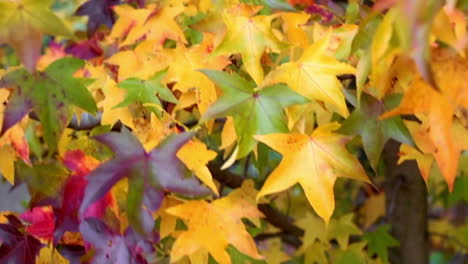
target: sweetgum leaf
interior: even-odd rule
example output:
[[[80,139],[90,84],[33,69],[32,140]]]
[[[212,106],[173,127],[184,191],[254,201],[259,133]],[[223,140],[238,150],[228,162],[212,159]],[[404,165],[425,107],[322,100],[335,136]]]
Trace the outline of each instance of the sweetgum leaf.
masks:
[[[399,241],[389,234],[390,225],[381,225],[374,231],[366,234],[362,237],[368,241],[368,252],[369,256],[373,256],[375,253],[384,263],[388,263],[388,248],[395,247],[399,246]]]
[[[169,102],[176,103],[178,102],[170,90],[165,85],[161,83],[162,79],[166,76],[167,72],[167,68],[166,70],[160,71],[154,74],[150,79],[146,80],[141,80],[137,78],[130,78],[120,82],[117,86],[126,90],[127,92],[125,99],[115,107],[124,107],[129,105],[132,103],[137,101],[143,104],[153,104],[146,107],[160,117],[161,113],[161,109],[153,105],[161,106],[161,103],[159,99],[156,94],[162,99]]]
[[[150,240],[145,240],[138,236],[131,228],[127,228],[126,232],[122,235],[117,233],[112,230],[104,223],[100,220],[95,218],[87,218],[80,226],[80,231],[85,241],[93,245],[95,251],[91,263],[102,263],[125,264],[129,263],[136,264],[143,264],[148,263],[142,255],[142,253],[149,253],[153,251],[152,245]],[[158,240],[156,236],[154,240]]]
[[[212,118],[230,116],[234,118],[239,147],[238,158],[242,158],[252,151],[256,143],[253,135],[259,135],[278,132],[288,132],[284,116],[283,109],[290,105],[307,103],[309,100],[293,91],[288,86],[281,84],[271,85],[255,91],[255,84],[244,79],[237,74],[229,74],[221,71],[211,70],[200,70],[206,75],[223,90],[224,96],[219,99],[213,104],[209,108],[200,119],[200,124]]]
[[[90,0],[79,7],[75,13],[76,15],[81,16],[87,16],[89,17],[87,26],[88,36],[92,36],[97,30],[99,26],[104,25],[111,29],[115,21],[115,17],[112,10],[112,6],[119,4],[121,0]]]
[[[400,117],[395,117],[383,120],[379,120],[379,116],[388,110],[394,100],[393,96],[387,97],[381,101],[366,93],[362,93],[361,96],[359,105],[343,123],[338,132],[350,135],[361,135],[364,150],[371,164],[372,168],[376,169],[385,143],[391,138],[397,141],[413,146],[415,146],[410,133]],[[347,93],[348,97],[355,97]]]
[[[11,72],[4,76],[0,83],[4,86],[10,86],[14,87],[14,91],[5,110],[2,131],[0,131],[1,136],[10,128],[17,123],[27,114],[32,110],[36,113],[43,126],[45,140],[49,147],[49,152],[53,153],[56,147],[57,142],[71,115],[70,103],[75,105],[91,113],[97,112],[97,107],[92,96],[82,82],[73,77],[73,73],[84,65],[84,61],[74,58],[64,58],[57,60],[47,67],[45,71],[32,75],[23,68]]]
[[[43,246],[39,240],[28,234],[24,233],[25,226],[21,222],[19,219],[12,215],[7,215],[8,224],[0,223],[0,236],[1,240],[0,253],[0,263],[30,264],[34,264],[36,257],[39,253],[39,251]]]
[[[82,215],[89,205],[102,197],[122,178],[128,177],[130,189],[127,200],[129,215],[129,220],[133,227],[140,233],[149,233],[154,226],[151,215],[151,211],[156,211],[160,207],[165,191],[175,192],[182,195],[193,196],[199,196],[209,194],[209,189],[203,186],[194,178],[184,178],[184,166],[176,156],[177,151],[190,139],[192,133],[186,133],[170,136],[157,147],[150,152],[146,152],[140,142],[127,129],[123,129],[121,133],[112,132],[94,137],[98,141],[110,147],[115,154],[114,158],[104,163],[89,174],[87,178],[89,183],[86,188],[83,202],[80,209]],[[141,209],[143,204],[145,208]]]

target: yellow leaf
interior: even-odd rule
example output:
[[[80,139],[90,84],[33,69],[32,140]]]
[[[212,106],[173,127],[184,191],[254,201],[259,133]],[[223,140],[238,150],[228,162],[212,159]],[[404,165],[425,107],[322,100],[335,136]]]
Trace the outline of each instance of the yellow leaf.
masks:
[[[192,140],[188,142],[178,151],[177,156],[187,167],[189,169],[193,171],[198,178],[212,190],[215,194],[219,196],[217,188],[213,181],[211,173],[207,167],[206,168],[207,163],[215,158],[217,154],[216,151],[208,150],[206,145],[199,141]]]
[[[302,47],[306,47],[309,41],[306,33],[303,28],[306,24],[310,17],[310,15],[305,13],[294,13],[284,12],[279,14],[282,19],[282,24],[287,40],[291,43],[298,46]]]
[[[36,257],[36,264],[66,264],[70,263],[67,259],[62,256],[54,247],[51,243],[45,247],[41,248],[40,253],[39,251],[39,256]]]
[[[274,51],[279,51],[280,48],[284,46],[273,34],[271,28],[271,21],[278,16],[274,15],[266,16],[265,15],[261,15],[250,17],[244,15],[232,14],[225,12],[222,17],[227,28],[227,32],[222,42],[216,49],[213,54],[215,55],[239,53],[242,55],[242,59],[247,71],[252,77],[257,84],[261,84],[263,80],[264,75],[260,60],[267,47]]]
[[[327,237],[329,240],[336,239],[341,249],[345,249],[348,247],[349,239],[350,235],[362,235],[362,231],[353,223],[353,217],[355,216],[351,213],[341,217],[338,219],[332,219],[328,228]]]
[[[126,91],[117,87],[115,82],[109,77],[107,77],[102,88],[105,95],[105,99],[98,103],[98,107],[102,107],[103,111],[101,122],[102,125],[109,125],[113,126],[116,122],[120,120],[123,124],[133,129],[135,129],[132,119],[132,115],[128,108],[126,107],[113,108],[125,99]]]
[[[362,216],[363,228],[366,229],[371,226],[374,222],[378,220],[380,217],[385,216],[386,211],[385,202],[386,197],[384,192],[381,192],[381,193],[374,195],[369,196],[366,200],[364,204],[360,209],[359,211]]]
[[[290,255],[289,257],[282,248],[282,242],[280,238],[275,238],[273,239],[269,239],[266,244],[268,248],[265,250],[261,250],[262,255],[266,256],[265,257],[266,263],[271,264],[280,264],[290,259]]]
[[[160,217],[161,221],[160,222],[160,227],[159,231],[161,238],[162,239],[174,233],[176,229],[177,217],[174,216],[166,212],[166,209],[179,205],[183,203],[179,200],[169,196],[165,196],[160,208],[159,209],[154,215],[156,217]]]
[[[313,215],[307,212],[305,217],[301,217],[297,222],[298,226],[304,229],[303,243],[301,247],[298,251],[299,255],[309,250],[309,247],[319,241],[323,243],[328,242],[326,237],[327,233],[327,229],[325,224],[320,218]]]
[[[181,28],[174,20],[176,16],[183,12],[183,6],[167,6],[160,8],[151,4],[144,8],[135,9],[128,6],[117,7],[116,12],[121,18],[118,19],[110,35],[111,38],[118,38],[124,40],[120,43],[120,47],[134,44],[138,41],[145,37],[146,40],[153,41],[161,47],[167,38],[180,42],[186,43],[184,34]]]
[[[242,253],[257,259],[262,259],[262,257],[257,251],[254,240],[246,230],[242,222],[241,218],[259,218],[263,216],[252,202],[253,198],[246,198],[244,194],[246,189],[252,188],[253,184],[244,182],[241,188],[235,190],[225,197],[209,203],[203,200],[190,201],[183,204],[167,209],[166,212],[183,219],[189,229],[181,233],[174,243],[171,253],[171,262],[179,261],[185,255],[191,255],[202,249],[207,250],[219,264],[230,264],[231,262],[229,255],[225,248],[230,244],[237,248]]]
[[[365,173],[358,160],[346,150],[345,144],[347,140],[347,137],[331,132],[338,128],[339,124],[335,123],[331,123],[318,128],[310,135],[292,133],[288,134],[279,134],[259,135],[255,136],[256,139],[266,144],[278,152],[283,155],[282,161],[276,169],[269,175],[257,197],[259,198],[266,195],[282,191],[298,183],[302,186],[310,204],[321,218],[328,222],[335,208],[333,188],[336,178],[341,176],[361,180],[366,182],[370,182]]]
[[[422,76],[418,75],[404,95],[403,99],[398,107],[382,115],[382,119],[400,114],[421,114],[426,118],[425,125],[426,133],[429,140],[433,147],[429,152],[433,154],[441,171],[445,178],[450,190],[452,190],[456,175],[460,154],[462,149],[460,144],[454,140],[452,128],[456,106],[468,107],[468,87],[467,83],[468,65],[468,61],[460,56],[449,50],[440,48],[432,49],[431,60],[431,64],[434,74],[434,78],[441,91],[437,91],[423,80]],[[467,142],[465,137],[461,142]]]
[[[14,163],[16,159],[16,155],[14,150],[11,146],[7,145],[0,147],[0,171],[5,179],[6,179],[12,184],[14,184]]]
[[[338,61],[334,58],[326,54],[327,47],[330,40],[330,33],[327,36],[318,41],[306,48],[298,61],[285,63],[278,67],[267,76],[263,85],[268,85],[274,83],[285,83],[294,90],[308,98],[323,101],[329,109],[337,112],[341,115],[345,117],[349,115],[342,89],[342,85],[335,75],[344,74],[354,74],[355,70],[352,66]]]

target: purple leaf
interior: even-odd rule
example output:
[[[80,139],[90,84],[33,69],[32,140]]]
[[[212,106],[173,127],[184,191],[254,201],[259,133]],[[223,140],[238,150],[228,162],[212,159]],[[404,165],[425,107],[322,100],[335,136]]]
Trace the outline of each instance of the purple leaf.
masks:
[[[112,8],[112,6],[120,4],[120,0],[90,0],[79,7],[75,13],[76,15],[81,16],[89,16],[88,23],[88,36],[92,36],[97,30],[99,26],[104,25],[111,29],[115,21],[115,17]]]
[[[8,224],[0,224],[0,240],[1,244],[0,249],[0,263],[30,264],[34,264],[39,251],[43,246],[39,240],[32,236],[26,233],[24,233],[25,227],[18,218],[12,215],[6,216],[8,220]]]
[[[8,74],[4,76],[0,82],[0,87],[7,87],[16,86],[15,91],[9,100],[6,108],[4,114],[2,129],[0,132],[0,137],[10,128],[20,121],[24,116],[30,112],[33,107],[33,102],[31,96],[31,85],[33,82],[33,77],[27,71],[23,69],[19,69]]]
[[[120,235],[109,228],[101,220],[94,218],[88,218],[80,224],[80,231],[85,241],[91,244],[95,250],[93,258],[91,263],[111,263],[122,264],[133,263],[144,264],[148,263],[143,255],[153,252],[152,242],[157,242],[157,240],[146,240],[139,236],[130,228],[127,229],[124,235]],[[153,239],[158,239],[157,237],[153,237]]]
[[[114,158],[104,163],[89,174],[87,178],[89,183],[86,188],[83,202],[80,209],[82,215],[88,206],[102,197],[121,179],[125,177],[129,178],[129,191],[127,202],[129,221],[138,233],[146,233],[151,231],[154,225],[150,212],[158,210],[165,192],[173,192],[187,196],[199,196],[209,194],[209,189],[201,185],[197,179],[184,177],[186,170],[176,155],[177,151],[192,137],[192,133],[185,133],[170,136],[156,148],[148,153],[130,131],[123,129],[121,133],[112,132],[94,137],[95,139],[111,148],[115,154]]]

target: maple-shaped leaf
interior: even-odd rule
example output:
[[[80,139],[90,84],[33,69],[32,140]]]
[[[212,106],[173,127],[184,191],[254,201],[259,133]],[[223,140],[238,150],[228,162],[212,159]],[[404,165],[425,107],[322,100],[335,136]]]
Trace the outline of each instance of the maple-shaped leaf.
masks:
[[[362,232],[356,225],[353,221],[353,217],[355,216],[351,213],[346,215],[342,216],[338,219],[331,219],[330,223],[327,230],[327,237],[329,240],[334,239],[337,241],[341,249],[346,249],[348,246],[350,236],[355,235],[361,235]]]
[[[338,132],[350,135],[360,135],[362,140],[364,150],[368,159],[373,169],[376,169],[383,149],[386,142],[391,138],[397,141],[410,145],[414,145],[411,135],[407,128],[400,117],[395,117],[383,120],[379,120],[379,116],[392,107],[395,96],[385,98],[381,101],[365,93],[362,92],[359,105],[343,123]]]
[[[1,243],[0,248],[0,262],[3,263],[28,264],[34,264],[37,256],[40,250],[43,246],[39,240],[32,236],[24,232],[26,227],[21,222],[19,219],[12,215],[6,215],[8,223],[0,223],[0,239]]]
[[[104,25],[111,29],[115,21],[115,18],[112,9],[113,6],[119,4],[121,0],[90,0],[82,5],[76,10],[75,14],[79,16],[87,16],[89,17],[87,26],[88,36],[89,37],[93,35],[101,25]]]
[[[66,50],[65,48],[66,53],[73,55],[75,57],[85,60],[90,60],[96,57],[102,56],[104,52],[102,48],[99,46],[97,34],[92,36],[92,37],[73,44],[67,45]]]
[[[321,218],[328,222],[334,210],[335,205],[333,187],[337,177],[346,177],[361,180],[366,182],[370,182],[358,160],[348,152],[345,145],[347,141],[347,137],[332,132],[340,126],[336,123],[330,123],[320,127],[313,131],[311,135],[294,133],[259,135],[255,136],[256,139],[264,143],[283,155],[282,161],[276,169],[269,175],[257,197],[259,198],[269,194],[279,192],[287,189],[298,183],[302,186],[309,202]]]
[[[177,100],[172,93],[171,90],[161,83],[161,81],[167,73],[167,69],[156,73],[151,77],[147,80],[143,80],[136,78],[130,78],[123,81],[118,84],[117,83],[117,87],[127,90],[127,93],[124,100],[114,107],[124,107],[129,105],[134,102],[138,101],[151,111],[160,117],[162,107],[158,96],[165,101],[177,104]]]
[[[242,55],[242,59],[247,71],[252,77],[253,80],[259,85],[263,82],[264,74],[260,60],[265,50],[268,48],[274,51],[277,51],[281,48],[287,45],[279,41],[272,31],[271,24],[272,20],[276,18],[276,15],[264,16],[266,15],[259,15],[251,17],[242,15],[232,14],[225,12],[222,17],[227,29],[227,32],[223,40],[213,53],[213,55],[221,55],[239,53]]]
[[[27,114],[32,110],[36,113],[44,129],[44,137],[49,147],[52,154],[60,136],[70,118],[71,114],[70,103],[75,105],[91,113],[97,112],[97,108],[94,100],[91,94],[80,80],[74,78],[73,74],[84,65],[84,61],[74,58],[63,58],[52,63],[43,72],[32,75],[22,68],[9,73],[4,76],[0,82],[4,82],[7,87],[14,86],[14,91],[5,110],[2,128],[0,135],[4,134],[8,129],[17,123]]]
[[[96,218],[88,218],[81,223],[79,228],[84,240],[92,245],[94,249],[94,253],[92,257],[92,263],[115,264],[145,264],[149,263],[143,255],[151,253],[154,251],[153,243],[158,241],[157,236],[153,236],[150,240],[144,239],[136,234],[130,226],[123,235],[112,230],[102,221]]]
[[[31,223],[25,230],[35,237],[49,240],[53,239],[52,238],[55,227],[54,222],[54,215],[50,207],[35,207],[27,211],[20,215],[20,218],[24,221]]]
[[[372,257],[375,253],[384,263],[388,263],[388,248],[395,247],[399,246],[399,241],[397,240],[389,234],[390,225],[382,225],[372,232],[366,233],[363,237],[368,243],[368,254]]]
[[[42,44],[42,34],[59,35],[70,36],[71,34],[59,17],[56,16],[48,7],[53,4],[53,0],[21,0],[17,1],[0,1],[0,44],[7,43],[11,45],[16,51],[22,62],[29,71],[34,71],[36,62],[40,56],[40,52]]]
[[[213,181],[212,175],[207,166],[208,162],[212,160],[216,157],[217,153],[215,151],[209,150],[205,144],[199,141],[190,141],[186,144],[178,151],[177,156],[187,167],[188,169],[192,170],[199,179],[205,184],[217,195],[219,195],[217,188]]]
[[[85,189],[88,183],[85,177],[94,169],[99,165],[98,161],[92,157],[88,156],[81,150],[74,150],[64,153],[63,162],[70,170],[74,172],[66,181],[63,187],[62,196],[63,197],[61,205],[54,208],[54,212],[56,219],[55,223],[56,227],[54,234],[54,242],[58,242],[61,238],[65,231],[77,232],[81,220],[78,213],[80,207],[84,197]],[[82,217],[102,217],[104,214],[106,209],[112,202],[112,198],[109,193],[89,206]]]
[[[452,51],[440,48],[432,49],[431,64],[435,80],[441,92],[436,91],[434,87],[427,83],[421,75],[417,75],[404,95],[403,99],[398,107],[382,115],[381,118],[386,118],[401,114],[422,114],[428,118],[425,122],[428,126],[428,130],[427,137],[433,146],[432,152],[445,179],[451,191],[455,179],[461,150],[460,145],[456,143],[452,134],[452,127],[455,111],[457,107],[468,108],[468,87],[467,85],[468,61]]]
[[[342,89],[342,85],[336,76],[342,74],[354,74],[356,70],[352,66],[338,61],[333,57],[326,54],[330,39],[330,33],[305,49],[301,57],[296,61],[285,63],[281,65],[274,70],[266,77],[265,82],[267,84],[282,82],[288,84],[292,89],[308,98],[317,100],[325,103],[327,107],[345,117],[349,115]]]
[[[183,6],[179,5],[168,5],[161,8],[152,4],[144,8],[135,9],[127,5],[118,6],[113,9],[119,15],[119,19],[116,22],[109,37],[113,39],[119,39],[123,40],[118,44],[121,46],[131,45],[143,39],[162,45],[166,39],[172,39],[179,42],[186,43],[184,34],[181,28],[176,22],[174,18],[178,15],[183,12]]]
[[[207,250],[219,264],[230,264],[231,260],[227,250],[229,243],[242,253],[257,259],[263,258],[258,253],[253,239],[245,228],[241,218],[257,218],[264,217],[258,209],[253,201],[254,197],[249,197],[245,194],[252,192],[248,190],[254,188],[252,182],[246,181],[241,188],[235,190],[225,197],[214,201],[211,204],[204,200],[190,201],[178,206],[172,207],[165,211],[183,219],[189,229],[181,233],[174,243],[171,253],[171,262],[176,262],[185,255],[190,255],[200,250]]]
[[[165,191],[174,192],[178,194],[190,196],[199,196],[208,194],[209,190],[193,178],[185,178],[183,165],[176,155],[177,151],[189,140],[192,134],[188,133],[170,136],[149,153],[145,151],[140,142],[127,129],[123,129],[121,133],[113,132],[94,137],[95,139],[111,148],[115,155],[114,158],[104,163],[90,173],[87,177],[88,183],[80,210],[83,215],[89,205],[102,197],[121,179],[126,177],[130,180],[127,201],[127,212],[131,225],[140,233],[148,233],[153,229],[154,223],[151,213],[155,211],[160,207]]]
[[[308,99],[294,92],[287,85],[278,84],[265,87],[257,90],[255,84],[244,79],[235,73],[229,74],[221,71],[207,70],[200,70],[205,74],[223,90],[224,95],[211,105],[199,121],[202,123],[212,118],[228,116],[233,116],[238,140],[239,151],[236,158],[241,158],[247,155],[255,146],[256,142],[253,136],[255,135],[279,132],[289,132],[284,117],[283,109],[290,105],[307,103]]]

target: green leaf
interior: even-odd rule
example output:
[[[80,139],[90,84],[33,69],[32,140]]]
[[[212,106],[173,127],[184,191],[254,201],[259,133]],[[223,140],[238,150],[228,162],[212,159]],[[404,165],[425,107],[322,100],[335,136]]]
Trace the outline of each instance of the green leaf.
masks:
[[[365,93],[362,93],[360,104],[342,124],[342,125],[338,132],[350,135],[360,135],[362,139],[363,147],[373,169],[376,170],[383,149],[385,144],[390,138],[406,144],[414,146],[414,144],[411,135],[400,117],[395,117],[383,120],[379,120],[379,116],[389,109],[387,106],[393,104],[396,98],[392,97],[388,97],[381,101]],[[354,95],[346,94],[350,96],[354,98]]]
[[[127,90],[126,96],[122,102],[115,106],[115,108],[127,106],[135,102],[139,102],[143,104],[149,104],[161,106],[161,103],[159,99],[156,94],[162,99],[169,102],[177,104],[178,102],[170,90],[163,84],[161,82],[167,73],[167,69],[156,73],[148,80],[143,80],[136,78],[130,78],[125,80],[116,85],[120,88]],[[144,107],[153,112],[160,117],[161,114],[161,108],[154,106],[148,105]]]
[[[309,100],[293,91],[286,85],[280,84],[264,87],[256,91],[254,88],[255,84],[244,79],[235,73],[231,75],[221,71],[209,70],[200,70],[206,75],[223,90],[224,95],[211,105],[201,118],[199,123],[203,123],[213,118],[231,116],[233,117],[238,138],[239,151],[237,158],[245,157],[255,147],[256,142],[253,136],[263,134],[288,132],[284,117],[283,109],[290,105],[307,103]]]
[[[45,72],[51,80],[55,81],[57,86],[61,86],[63,89],[68,100],[75,105],[91,113],[95,113],[98,111],[96,104],[92,95],[84,85],[82,81],[73,77],[73,74],[79,69],[85,65],[84,61],[76,58],[64,58],[54,62],[48,66]]]
[[[389,234],[390,225],[381,225],[374,231],[366,234],[362,237],[368,241],[368,254],[372,257],[375,253],[383,261],[388,264],[388,248],[399,246],[399,241],[397,240]]]

